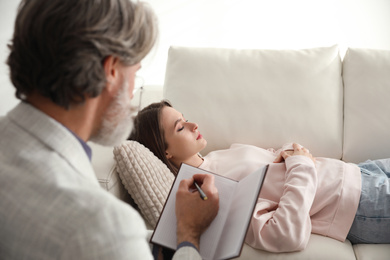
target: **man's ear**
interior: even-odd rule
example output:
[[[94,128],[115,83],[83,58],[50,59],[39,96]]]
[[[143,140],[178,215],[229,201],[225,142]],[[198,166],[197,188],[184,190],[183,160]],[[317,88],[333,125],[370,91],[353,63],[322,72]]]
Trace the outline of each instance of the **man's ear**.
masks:
[[[119,59],[115,57],[111,56],[108,56],[104,61],[103,65],[107,83],[106,86],[107,91],[111,93],[115,92],[118,85],[117,81],[119,80],[119,70],[118,72]]]

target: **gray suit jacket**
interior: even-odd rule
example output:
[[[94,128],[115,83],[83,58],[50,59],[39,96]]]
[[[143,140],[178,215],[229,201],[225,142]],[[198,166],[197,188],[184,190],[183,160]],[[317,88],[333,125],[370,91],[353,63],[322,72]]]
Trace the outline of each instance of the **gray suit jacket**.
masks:
[[[137,211],[100,188],[88,157],[80,143],[72,133],[56,121],[29,105],[22,102],[0,120],[0,259],[153,259],[146,238],[146,230],[144,222]],[[200,259],[199,254],[191,248],[184,248],[177,251],[176,259]]]
[[[79,141],[62,125],[26,103],[21,103],[0,120],[0,259],[7,259],[152,259],[150,249],[146,239],[146,230],[143,220],[136,211],[99,187],[89,160]]]

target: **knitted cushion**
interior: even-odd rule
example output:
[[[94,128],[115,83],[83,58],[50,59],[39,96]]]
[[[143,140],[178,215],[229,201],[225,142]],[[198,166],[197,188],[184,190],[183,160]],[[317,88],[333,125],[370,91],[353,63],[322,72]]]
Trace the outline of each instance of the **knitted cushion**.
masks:
[[[115,147],[113,151],[117,165],[116,169],[125,187],[138,206],[141,213],[146,221],[153,226],[154,228],[158,220],[174,180],[174,176],[165,164],[160,160],[147,148],[141,144],[135,141],[127,141]]]

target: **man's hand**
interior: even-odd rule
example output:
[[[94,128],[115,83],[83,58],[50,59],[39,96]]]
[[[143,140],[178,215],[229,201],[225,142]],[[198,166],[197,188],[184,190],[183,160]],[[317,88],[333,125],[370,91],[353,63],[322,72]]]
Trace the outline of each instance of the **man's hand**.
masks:
[[[217,215],[219,207],[219,199],[218,192],[214,184],[214,176],[209,174],[196,174],[190,179],[181,180],[176,196],[176,206],[177,228],[177,244],[186,241],[193,243],[199,250],[199,242],[201,234],[205,231]],[[195,180],[207,196],[208,200],[202,200],[198,191],[193,192],[194,182]]]

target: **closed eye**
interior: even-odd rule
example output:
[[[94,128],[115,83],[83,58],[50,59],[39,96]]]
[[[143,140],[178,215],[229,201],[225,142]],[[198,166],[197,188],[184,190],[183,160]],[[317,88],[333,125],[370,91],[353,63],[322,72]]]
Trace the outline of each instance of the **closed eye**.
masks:
[[[182,131],[184,128],[184,126],[182,126],[182,127],[178,129],[178,132]],[[188,122],[188,120],[185,120],[185,122]]]

